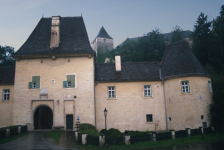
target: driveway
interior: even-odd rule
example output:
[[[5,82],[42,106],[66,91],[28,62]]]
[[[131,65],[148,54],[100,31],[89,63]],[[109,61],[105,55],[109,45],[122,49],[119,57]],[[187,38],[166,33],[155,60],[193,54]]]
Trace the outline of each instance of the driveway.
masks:
[[[3,144],[0,145],[0,149],[10,149],[14,150],[21,149],[29,150],[36,149],[47,149],[56,150],[60,149],[67,150],[71,150],[69,149],[55,145],[49,142],[45,139],[45,133],[47,132],[41,131],[37,132],[31,132],[30,134],[26,135],[23,136],[17,139],[7,143]]]

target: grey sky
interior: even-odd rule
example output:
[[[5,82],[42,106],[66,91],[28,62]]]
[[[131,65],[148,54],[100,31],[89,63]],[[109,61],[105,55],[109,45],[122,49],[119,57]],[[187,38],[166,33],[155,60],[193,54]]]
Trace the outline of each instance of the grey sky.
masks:
[[[82,12],[90,42],[93,41],[101,27],[103,25],[108,33],[114,40],[114,45],[115,47],[125,40],[128,37],[138,37],[149,32],[157,27],[164,33],[171,32],[176,25],[180,26],[184,30],[192,30],[198,16],[202,12],[208,15],[208,19],[211,20],[219,15],[221,5],[224,4],[224,0],[0,0],[0,45],[4,46],[6,45],[14,47],[17,51],[27,39],[43,15],[44,13],[44,17],[49,17],[59,15],[62,17],[69,16],[80,16]]]

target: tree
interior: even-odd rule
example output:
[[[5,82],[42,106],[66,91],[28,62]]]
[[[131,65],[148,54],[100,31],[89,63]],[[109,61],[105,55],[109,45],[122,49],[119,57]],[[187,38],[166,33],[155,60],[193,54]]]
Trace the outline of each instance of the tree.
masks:
[[[13,57],[12,56],[14,53],[14,48],[9,46],[5,46],[5,47],[0,45],[0,66],[15,66],[15,61]]]
[[[195,25],[194,26],[194,30],[191,36],[192,42],[193,40],[192,46],[192,50],[195,55],[201,63],[204,67],[208,61],[209,60],[212,46],[212,42],[211,25],[213,23],[207,20],[207,14],[205,17],[204,13],[200,13],[200,14],[197,20]]]
[[[173,28],[173,31],[171,31],[172,35],[170,42],[171,43],[177,42],[183,40],[184,38],[184,34],[182,28],[181,28],[178,26],[177,26]]]
[[[159,29],[156,28],[156,29],[144,36],[140,37],[136,40],[132,40],[128,39],[124,42],[122,46],[117,47],[115,51],[117,51],[121,56],[122,62],[134,62],[153,61],[161,61],[166,45],[164,37],[161,33]]]

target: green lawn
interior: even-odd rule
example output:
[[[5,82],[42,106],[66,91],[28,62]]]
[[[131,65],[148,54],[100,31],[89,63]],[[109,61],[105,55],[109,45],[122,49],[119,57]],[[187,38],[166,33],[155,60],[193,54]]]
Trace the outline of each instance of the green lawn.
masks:
[[[22,133],[17,135],[11,136],[7,138],[4,138],[0,139],[0,144],[3,144],[9,142],[18,138],[25,135],[29,134],[31,132],[24,132],[26,133]]]
[[[53,140],[55,144],[59,145],[59,142],[61,135],[66,131],[62,130],[55,130],[57,131],[54,130],[52,131],[50,131],[46,133],[46,138],[51,139]]]
[[[209,134],[207,135],[203,135],[203,139],[201,135],[194,136],[188,137],[183,138],[183,141],[182,138],[178,138],[174,140],[170,140],[158,141],[152,142],[154,141],[142,142],[141,142],[129,145],[125,145],[111,146],[108,145],[104,147],[93,146],[89,145],[83,146],[75,144],[73,145],[76,147],[82,148],[99,149],[107,149],[109,148],[114,149],[118,149],[139,148],[157,148],[162,147],[175,146],[189,144],[200,143],[209,142],[224,141],[224,134]]]

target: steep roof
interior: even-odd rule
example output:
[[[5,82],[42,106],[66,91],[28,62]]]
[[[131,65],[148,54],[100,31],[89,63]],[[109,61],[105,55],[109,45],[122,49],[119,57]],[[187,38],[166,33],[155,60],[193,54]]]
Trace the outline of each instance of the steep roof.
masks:
[[[94,53],[90,45],[90,44],[85,26],[84,22],[82,17],[61,17],[60,20],[60,43],[58,48],[54,48],[52,49],[50,48],[51,32],[51,22],[52,18],[41,18],[41,19],[27,40],[22,46],[14,55],[15,56],[28,55],[38,55],[59,54],[66,54],[87,53]]]
[[[103,26],[102,26],[97,36],[96,35],[96,39],[98,37],[110,39],[114,39],[112,37],[108,35],[108,34],[104,28]]]
[[[0,84],[14,84],[15,71],[15,67],[14,66],[12,67],[0,67]]]
[[[159,75],[159,62],[139,62],[135,63],[131,62],[129,63],[122,63],[121,66],[121,72],[116,72],[115,69],[115,64],[113,63],[98,63],[95,68],[96,70],[95,77],[96,75],[96,81],[139,81],[156,80],[160,80]]]
[[[161,63],[161,68],[162,78],[166,78],[178,76],[197,75],[209,75],[204,69],[200,63],[189,48],[185,41],[181,41],[171,44],[169,44],[166,49],[162,60]]]

